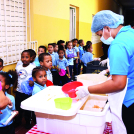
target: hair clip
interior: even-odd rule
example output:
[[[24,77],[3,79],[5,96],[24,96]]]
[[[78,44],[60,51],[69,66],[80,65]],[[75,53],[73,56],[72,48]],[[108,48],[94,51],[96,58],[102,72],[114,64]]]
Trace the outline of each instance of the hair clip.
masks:
[[[12,75],[10,74],[8,74],[11,79],[12,77]]]

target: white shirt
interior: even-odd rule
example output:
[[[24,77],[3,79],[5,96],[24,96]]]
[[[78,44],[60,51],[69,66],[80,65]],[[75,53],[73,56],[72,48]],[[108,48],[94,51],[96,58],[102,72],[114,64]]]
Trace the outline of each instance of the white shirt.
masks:
[[[34,65],[30,63],[27,67],[23,67],[23,64],[16,66],[16,70],[18,75],[18,82],[17,89],[15,89],[19,92],[23,93],[23,92],[21,88],[21,84],[22,82],[28,80],[31,76],[32,78],[32,70],[37,66],[34,66]]]
[[[23,64],[22,61],[18,61],[16,65],[16,67]],[[30,64],[33,64],[35,66],[37,65],[33,62]]]
[[[49,80],[53,82],[51,70],[50,72],[49,68],[47,72],[46,70],[47,76],[47,80]]]

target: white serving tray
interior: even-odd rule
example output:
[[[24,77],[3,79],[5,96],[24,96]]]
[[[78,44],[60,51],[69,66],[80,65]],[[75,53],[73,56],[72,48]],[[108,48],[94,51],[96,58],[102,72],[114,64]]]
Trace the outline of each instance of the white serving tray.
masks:
[[[55,100],[55,98],[59,98],[66,97],[64,93],[63,93],[61,89],[63,87],[59,86],[50,86],[48,87],[36,94],[21,102],[21,108],[27,110],[35,111],[36,112],[50,114],[64,116],[71,116],[75,115],[84,103],[87,100],[88,96],[78,101],[74,100],[70,109],[68,110],[57,109],[55,106],[54,98]]]

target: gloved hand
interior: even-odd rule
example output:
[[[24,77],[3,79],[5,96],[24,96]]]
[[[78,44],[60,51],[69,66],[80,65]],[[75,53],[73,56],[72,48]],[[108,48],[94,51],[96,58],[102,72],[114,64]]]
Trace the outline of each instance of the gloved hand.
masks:
[[[88,95],[89,94],[90,94],[88,90],[88,86],[80,86],[75,89],[77,97],[76,98],[76,99],[80,99]]]
[[[107,59],[104,60],[99,63],[99,65],[103,66],[107,63]]]
[[[99,73],[99,74],[103,75],[107,74],[106,70],[104,70]]]

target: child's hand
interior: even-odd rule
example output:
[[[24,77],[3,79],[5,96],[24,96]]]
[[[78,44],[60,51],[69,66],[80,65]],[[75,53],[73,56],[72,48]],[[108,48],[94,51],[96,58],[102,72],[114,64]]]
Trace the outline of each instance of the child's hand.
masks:
[[[1,114],[2,114],[1,110],[0,113]]]
[[[71,78],[70,74],[68,74],[68,78]]]
[[[13,105],[10,99],[7,97],[8,101],[8,105],[12,106]]]
[[[78,59],[76,59],[76,65],[78,63]]]
[[[61,68],[58,68],[58,72],[62,71],[61,70]]]
[[[30,80],[29,81],[29,85],[30,87],[34,86],[34,82]]]

